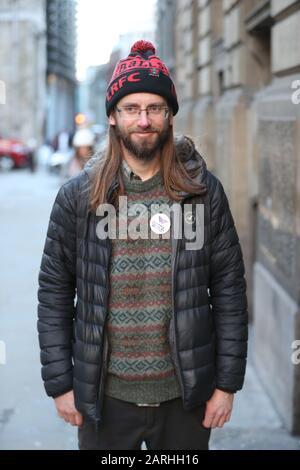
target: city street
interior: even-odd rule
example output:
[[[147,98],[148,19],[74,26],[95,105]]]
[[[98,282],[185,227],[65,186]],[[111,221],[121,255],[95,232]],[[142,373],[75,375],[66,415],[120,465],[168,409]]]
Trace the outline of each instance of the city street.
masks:
[[[67,424],[57,416],[52,399],[46,396],[40,374],[39,349],[36,325],[37,315],[37,296],[38,274],[50,211],[58,188],[57,178],[42,171],[32,174],[25,170],[0,173],[0,193],[1,197],[0,210],[1,223],[0,242],[1,275],[0,286],[0,340],[6,344],[6,365],[0,363],[0,449],[77,449],[76,429]],[[280,419],[260,383],[250,358],[244,391],[236,396],[235,406],[231,422],[221,430],[212,431],[211,449],[300,449],[300,438],[293,437],[282,427]]]
[[[0,235],[1,259],[1,270],[0,339],[6,343],[6,365],[0,365],[0,449],[76,449],[76,430],[57,417],[53,401],[46,396],[40,374],[39,350],[36,324],[37,316],[37,296],[38,274],[50,210],[58,187],[56,178],[43,173],[32,174],[25,170],[0,174],[1,207],[0,212],[2,230]]]

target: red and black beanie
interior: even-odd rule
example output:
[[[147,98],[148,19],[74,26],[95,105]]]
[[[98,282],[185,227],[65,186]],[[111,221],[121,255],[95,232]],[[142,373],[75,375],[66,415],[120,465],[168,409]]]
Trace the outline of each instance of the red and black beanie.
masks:
[[[177,113],[179,108],[177,98],[175,87],[168,70],[166,66],[155,54],[155,48],[151,42],[140,40],[135,43],[132,47],[129,56],[125,59],[118,62],[115,69],[107,90],[106,101],[106,112],[108,116],[118,101],[123,97],[131,93],[146,92],[157,94],[164,97],[173,111],[173,116]]]

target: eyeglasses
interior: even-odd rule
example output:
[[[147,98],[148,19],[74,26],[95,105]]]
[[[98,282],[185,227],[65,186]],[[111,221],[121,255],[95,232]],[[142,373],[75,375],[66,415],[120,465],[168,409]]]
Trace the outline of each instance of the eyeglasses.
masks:
[[[147,116],[151,118],[157,118],[159,117],[165,119],[169,116],[169,108],[164,105],[150,105],[145,108],[146,109],[141,109],[140,107],[131,105],[132,106],[125,106],[121,108],[117,108],[115,109],[119,112],[123,119],[135,119],[139,117],[142,111],[146,111]]]

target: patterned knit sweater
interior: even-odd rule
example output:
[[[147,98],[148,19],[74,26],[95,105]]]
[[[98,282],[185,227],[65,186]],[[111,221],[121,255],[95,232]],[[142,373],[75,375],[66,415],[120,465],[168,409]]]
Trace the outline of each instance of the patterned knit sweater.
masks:
[[[135,217],[129,213],[133,204],[143,204],[147,209],[138,219],[148,227],[148,238],[133,239],[129,236],[125,239],[112,239],[112,252],[110,268],[110,291],[107,326],[108,330],[109,351],[108,371],[105,388],[105,394],[118,399],[135,403],[156,403],[179,397],[181,393],[171,357],[167,334],[172,311],[171,292],[171,245],[170,230],[164,235],[155,235],[156,239],[152,238],[149,222],[151,217],[151,204],[172,204],[165,191],[160,171],[146,181],[131,178],[123,171],[124,184],[126,191],[128,210],[127,228]],[[119,222],[117,217],[117,228]]]

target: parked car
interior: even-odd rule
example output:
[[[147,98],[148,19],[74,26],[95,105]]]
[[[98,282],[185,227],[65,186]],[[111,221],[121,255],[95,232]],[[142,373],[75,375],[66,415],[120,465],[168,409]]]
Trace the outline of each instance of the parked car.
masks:
[[[0,169],[9,170],[13,168],[17,168],[28,167],[30,164],[31,153],[30,149],[25,146],[21,141],[13,139],[0,139]]]

